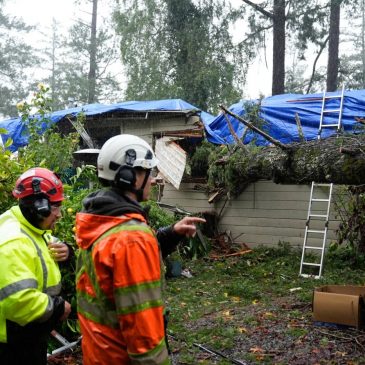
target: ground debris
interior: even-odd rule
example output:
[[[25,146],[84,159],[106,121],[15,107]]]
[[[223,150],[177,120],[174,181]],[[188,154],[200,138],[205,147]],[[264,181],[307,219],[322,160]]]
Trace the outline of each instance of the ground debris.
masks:
[[[236,331],[241,334],[236,336],[232,349],[216,348],[216,350],[223,352],[227,357],[243,359],[249,364],[288,364],[292,365],[327,364],[359,365],[365,363],[365,332],[353,328],[317,327],[312,319],[311,308],[307,303],[295,303],[291,297],[283,298],[272,304],[270,312],[256,305],[252,305],[243,309],[236,308],[233,319],[235,323],[248,317],[254,318],[252,324],[241,324],[241,331]],[[209,327],[213,315],[217,317],[217,313],[211,313],[210,316],[205,316],[189,326],[189,331],[196,332]],[[209,358],[205,356],[204,364],[219,364],[219,359],[213,356]],[[289,319],[289,310],[303,312],[299,319]],[[179,355],[175,354],[175,365],[183,365],[178,361]],[[172,347],[177,346],[172,340]],[[283,309],[283,301],[287,303]],[[356,361],[352,359],[364,359]]]

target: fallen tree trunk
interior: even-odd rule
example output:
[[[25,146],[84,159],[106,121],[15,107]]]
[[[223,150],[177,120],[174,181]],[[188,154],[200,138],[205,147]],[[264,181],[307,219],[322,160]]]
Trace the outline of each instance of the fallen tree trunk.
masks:
[[[342,136],[287,145],[285,149],[278,147],[251,147],[249,152],[239,149],[230,155],[225,157],[222,164],[222,155],[218,156],[215,164],[211,164],[208,172],[210,185],[218,187],[224,187],[235,195],[243,191],[247,185],[260,179],[272,180],[276,183],[287,184],[306,184],[314,181],[320,183],[330,183],[350,185],[359,185],[365,183],[365,135],[342,135]]]

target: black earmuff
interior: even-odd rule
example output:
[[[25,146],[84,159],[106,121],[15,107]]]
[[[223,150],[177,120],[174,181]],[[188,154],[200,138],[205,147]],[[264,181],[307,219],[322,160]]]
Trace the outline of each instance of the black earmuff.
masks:
[[[115,182],[118,187],[123,188],[127,188],[134,187],[134,186],[136,182],[136,174],[133,168],[129,166],[124,165],[119,168],[115,176]]]
[[[33,207],[37,215],[38,215],[43,218],[44,218],[48,217],[51,213],[51,206],[49,200],[46,195],[42,192],[40,186],[41,180],[37,178],[33,178],[32,183],[33,195],[34,193]]]
[[[122,189],[129,189],[133,188],[136,182],[136,175],[135,171],[133,167],[134,162],[136,159],[136,152],[133,148],[126,151],[125,158],[125,164],[118,167],[114,180],[116,186]],[[110,168],[113,169],[113,162],[110,163]]]

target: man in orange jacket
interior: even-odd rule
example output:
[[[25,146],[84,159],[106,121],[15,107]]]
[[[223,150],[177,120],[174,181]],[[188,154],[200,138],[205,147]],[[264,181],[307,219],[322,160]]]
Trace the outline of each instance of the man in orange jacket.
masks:
[[[172,251],[184,236],[194,236],[196,232],[196,223],[204,222],[204,218],[186,217],[172,226],[160,229],[156,233],[149,227],[146,214],[139,203],[148,199],[152,181],[151,170],[156,167],[158,162],[150,146],[141,138],[130,135],[118,135],[108,140],[103,146],[98,157],[97,167],[99,180],[106,188],[89,195],[83,202],[83,211],[76,216],[76,231],[77,243],[81,249],[77,266],[77,284],[78,314],[83,337],[82,344],[84,365],[134,364],[164,365],[170,363],[166,345],[163,315],[164,309],[161,292],[162,271],[161,264],[161,251],[165,255]]]

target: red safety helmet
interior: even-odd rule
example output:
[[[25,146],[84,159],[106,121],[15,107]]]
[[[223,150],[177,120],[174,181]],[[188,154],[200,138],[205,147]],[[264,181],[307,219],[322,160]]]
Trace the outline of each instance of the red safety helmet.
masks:
[[[32,168],[28,170],[21,175],[16,182],[15,187],[12,193],[15,198],[20,199],[30,196],[40,194],[46,195],[50,203],[60,202],[64,200],[63,189],[63,185],[61,181],[57,175],[51,171],[45,168],[36,167],[38,168]]]

